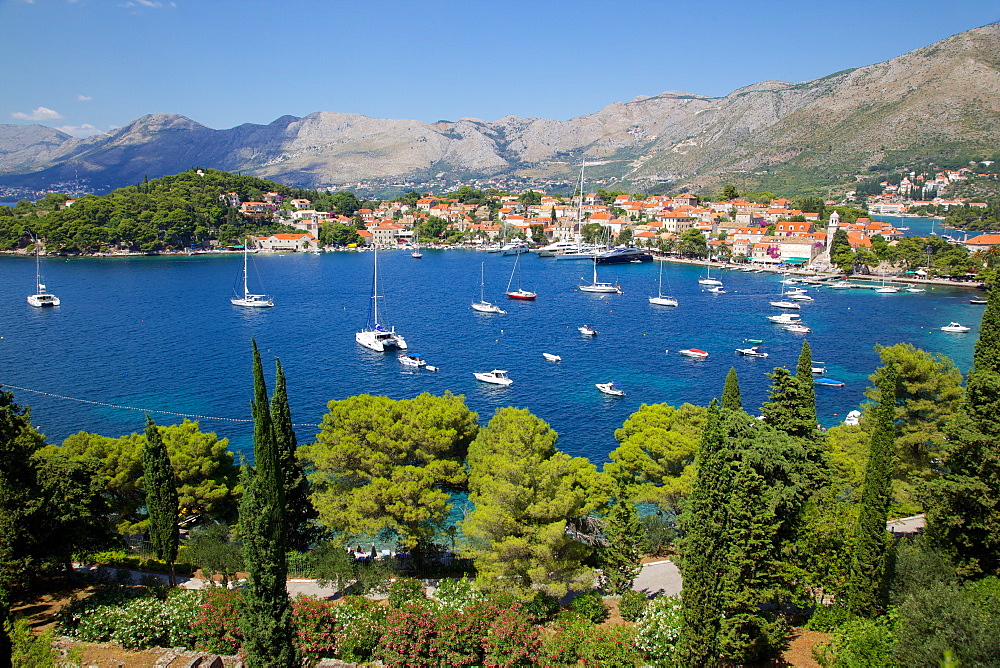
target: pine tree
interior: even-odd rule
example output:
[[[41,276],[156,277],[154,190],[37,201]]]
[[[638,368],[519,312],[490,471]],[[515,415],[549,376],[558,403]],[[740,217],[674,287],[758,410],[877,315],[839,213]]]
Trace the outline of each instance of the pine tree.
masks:
[[[149,534],[156,557],[166,562],[169,568],[171,586],[174,582],[174,565],[178,549],[178,496],[174,474],[168,454],[157,425],[147,414],[147,419],[143,452],[143,476],[145,491],[145,499],[149,520]]]
[[[815,405],[815,386],[813,380],[811,351],[808,341],[804,340],[798,360],[795,377],[800,383],[802,398],[802,410],[804,418],[809,420],[815,428],[817,421]]]
[[[731,368],[726,377],[721,400],[721,408],[737,411],[742,410],[741,395],[736,370]]]
[[[643,537],[643,528],[636,507],[628,498],[624,490],[619,490],[616,494],[616,501],[606,514],[603,533],[603,543],[598,550],[598,562],[611,592],[617,595],[621,595],[630,590],[635,579],[641,571],[639,547]]]
[[[287,569],[285,545],[286,528],[283,478],[259,352],[253,341],[254,396],[251,406],[254,423],[254,441],[255,469],[243,464],[241,472],[241,481],[244,491],[240,507],[240,533],[243,540],[247,579],[241,623],[244,639],[245,662],[250,668],[265,667],[289,667],[299,665],[293,644],[294,632],[286,586]]]
[[[848,610],[859,616],[873,617],[883,612],[885,604],[888,540],[886,525],[888,508],[891,498],[895,451],[895,411],[897,376],[894,367],[887,367],[879,385],[879,403],[873,412],[873,426],[858,518],[854,534],[854,544],[846,589]]]
[[[709,408],[708,417],[696,459],[696,475],[687,505],[678,520],[684,537],[680,541],[680,569],[684,583],[682,594],[682,625],[678,641],[677,654],[679,666],[694,668],[716,664],[719,652],[720,612],[722,608],[722,581],[725,570],[724,557],[724,530],[727,520],[726,460],[718,407],[714,399]]]
[[[305,550],[310,546],[316,533],[311,522],[318,515],[308,497],[309,487],[301,466],[296,457],[297,441],[293,426],[288,399],[284,372],[279,359],[276,363],[276,379],[275,390],[271,400],[271,415],[279,456],[285,502],[287,527],[286,544],[290,549]]]
[[[976,344],[972,366],[967,379],[965,397],[957,414],[946,427],[947,442],[942,477],[931,484],[931,492],[927,509],[927,530],[930,538],[949,553],[962,575],[968,577],[1000,574],[1000,289],[992,289],[980,327],[980,336]]]

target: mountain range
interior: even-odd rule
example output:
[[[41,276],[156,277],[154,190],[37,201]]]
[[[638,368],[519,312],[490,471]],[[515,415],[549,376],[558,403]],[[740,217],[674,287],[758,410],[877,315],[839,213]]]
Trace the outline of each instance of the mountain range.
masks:
[[[198,166],[245,173],[303,187],[365,187],[374,191],[430,189],[463,183],[512,187],[572,188],[575,173],[585,158],[593,182],[638,190],[715,188],[722,183],[776,188],[791,194],[874,171],[925,162],[947,164],[970,159],[996,158],[1000,147],[1000,22],[970,30],[881,63],[838,72],[809,82],[764,81],[737,90],[722,98],[673,91],[612,104],[594,113],[564,121],[508,116],[490,122],[469,118],[434,123],[371,118],[356,114],[319,112],[302,117],[284,116],[267,125],[247,124],[217,131],[178,114],[150,114],[105,134],[80,139],[42,125],[0,125],[0,186],[46,189],[76,183],[97,192]]]

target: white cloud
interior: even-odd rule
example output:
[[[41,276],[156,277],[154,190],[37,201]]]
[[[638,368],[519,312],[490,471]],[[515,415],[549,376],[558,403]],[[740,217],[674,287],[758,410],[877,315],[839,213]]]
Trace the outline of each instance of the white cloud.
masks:
[[[128,9],[148,8],[155,9],[163,8],[167,7],[176,9],[177,5],[175,2],[161,2],[157,0],[129,0],[129,1],[121,4],[118,6]]]
[[[78,137],[88,137],[93,135],[102,133],[102,131],[88,123],[77,126],[62,126],[55,128],[65,133]]]
[[[81,94],[76,96],[76,100],[79,101],[89,101],[93,99],[92,96],[90,96]]]
[[[20,120],[37,121],[62,119],[62,115],[57,111],[41,106],[29,113],[21,112],[17,112],[11,113],[12,117]]]

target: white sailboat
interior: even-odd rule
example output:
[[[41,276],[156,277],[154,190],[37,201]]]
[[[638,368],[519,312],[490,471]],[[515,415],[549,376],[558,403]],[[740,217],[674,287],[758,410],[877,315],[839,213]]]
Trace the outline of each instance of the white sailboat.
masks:
[[[896,286],[891,285],[887,285],[885,279],[885,274],[886,273],[882,272],[882,283],[881,287],[875,289],[875,292],[879,294],[895,294],[900,292],[900,288]]]
[[[597,259],[595,255],[593,262],[593,279],[591,285],[580,285],[579,288],[581,291],[593,293],[612,293],[623,294],[620,286],[607,282],[602,282],[598,281],[597,270]]]
[[[40,267],[40,251],[38,238],[35,236],[36,264],[36,294],[28,295],[26,299],[28,304],[34,307],[48,307],[57,306],[61,303],[58,297],[48,292],[45,285],[41,282]]]
[[[660,260],[658,297],[648,297],[648,299],[650,304],[675,307],[678,306],[678,302],[676,298],[664,295],[662,291],[662,271],[664,262]]]
[[[782,286],[781,295],[779,300],[769,302],[771,306],[779,308],[790,309],[800,309],[801,307],[799,303],[786,299],[785,294],[785,287],[788,283],[784,280],[781,281]]]
[[[475,311],[486,313],[506,314],[506,311],[502,309],[498,306],[485,300],[484,295],[484,263],[481,263],[481,298],[479,302],[474,302],[470,305]]]
[[[249,293],[247,276],[248,248],[248,240],[245,240],[244,247],[244,259],[242,276],[243,280],[243,292],[242,296],[237,295],[230,300],[233,305],[244,307],[274,307],[273,300],[267,295]]]
[[[420,251],[419,246],[419,242],[415,242],[414,249],[411,253],[411,257],[415,259],[420,259],[424,256]]]
[[[710,286],[722,286],[723,282],[717,279],[712,279],[710,274],[711,266],[711,257],[709,257],[709,263],[706,267],[706,275],[704,278],[700,278],[697,282],[701,285]]]
[[[369,310],[369,317],[365,327],[355,335],[356,342],[367,348],[379,352],[396,349],[405,351],[408,347],[403,336],[395,333],[394,327],[387,328],[379,323],[378,314],[377,274],[377,248],[373,248],[373,290],[372,299]]]

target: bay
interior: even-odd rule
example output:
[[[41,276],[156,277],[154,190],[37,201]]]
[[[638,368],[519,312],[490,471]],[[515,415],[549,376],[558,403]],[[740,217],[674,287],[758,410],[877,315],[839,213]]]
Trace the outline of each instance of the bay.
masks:
[[[15,390],[17,402],[32,406],[32,419],[53,443],[81,430],[116,436],[144,429],[144,410],[200,415],[202,428],[228,438],[235,452],[252,453],[250,339],[255,337],[263,355],[269,386],[273,384],[273,358],[279,357],[286,371],[291,406],[300,442],[312,441],[329,401],[363,393],[409,398],[422,392],[462,394],[483,425],[499,406],[525,407],[549,423],[560,435],[559,448],[601,463],[615,446],[614,432],[642,403],[705,404],[719,395],[729,367],[738,371],[745,408],[753,414],[767,397],[767,373],[776,365],[794,368],[803,336],[787,332],[765,320],[780,289],[778,275],[719,271],[728,293],[720,296],[701,291],[701,266],[666,263],[663,289],[679,299],[679,308],[651,306],[646,299],[657,291],[658,264],[601,266],[600,279],[622,284],[624,295],[581,293],[576,286],[590,282],[592,267],[585,261],[556,261],[527,254],[521,257],[523,287],[540,293],[536,302],[502,301],[507,315],[478,314],[469,308],[479,297],[480,264],[485,262],[486,300],[501,302],[515,259],[466,250],[425,249],[420,261],[401,251],[379,253],[381,320],[403,334],[414,352],[441,369],[437,373],[404,368],[393,354],[377,354],[355,344],[354,333],[365,324],[371,293],[372,253],[256,255],[251,264],[251,290],[262,284],[275,299],[274,309],[244,309],[230,305],[231,288],[240,278],[242,255],[110,258],[43,258],[44,281],[63,303],[54,309],[33,309],[24,300],[34,287],[34,262],[29,258],[0,257],[0,383],[35,391]],[[817,410],[823,426],[836,424],[863,401],[868,376],[879,364],[873,345],[906,342],[951,357],[964,373],[970,364],[983,307],[968,304],[969,290],[937,286],[922,294],[878,295],[869,290],[808,289],[815,299],[798,312],[814,333],[807,335],[815,359],[826,362],[829,377],[846,382],[843,388],[817,387]],[[506,388],[476,382],[471,372],[507,369],[515,384]],[[769,359],[751,359],[734,354],[746,338],[762,339]],[[603,396],[593,384],[617,380],[628,395],[621,398]],[[954,320],[973,328],[969,334],[945,334],[938,329]],[[709,359],[693,360],[677,354],[689,346],[711,352]],[[159,424],[176,423],[180,417],[150,412]],[[576,328],[590,323],[600,334],[584,338]],[[560,364],[544,360],[542,351],[562,355]]]

